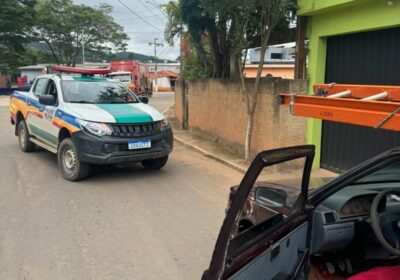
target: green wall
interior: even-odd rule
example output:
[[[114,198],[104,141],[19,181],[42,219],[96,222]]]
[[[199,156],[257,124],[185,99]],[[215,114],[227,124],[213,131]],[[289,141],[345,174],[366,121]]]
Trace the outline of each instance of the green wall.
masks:
[[[388,0],[375,0],[371,1],[367,0],[347,0],[349,1],[341,0],[319,0],[299,0],[299,15],[309,15],[308,27],[309,49],[308,74],[310,82],[310,95],[312,92],[312,85],[318,83],[324,83],[325,71],[326,47],[326,37],[342,34],[352,33],[400,26],[400,0],[393,0],[395,5],[388,5]],[[321,120],[311,119],[307,119],[307,143],[317,145],[314,167],[319,167],[320,163],[321,139]],[[311,9],[314,4],[315,10]],[[327,5],[328,2],[331,6]]]
[[[367,0],[312,0],[299,0],[298,3],[298,10],[297,14],[300,15],[310,15],[326,11],[333,11],[331,10],[349,6],[354,5],[362,1],[364,2]]]

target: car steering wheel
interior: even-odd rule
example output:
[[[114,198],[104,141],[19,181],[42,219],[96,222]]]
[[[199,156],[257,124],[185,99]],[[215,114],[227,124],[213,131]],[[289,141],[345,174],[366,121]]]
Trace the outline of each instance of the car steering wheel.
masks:
[[[400,215],[396,213],[385,212],[379,213],[378,209],[381,202],[383,198],[390,194],[394,194],[400,197],[400,190],[391,189],[380,192],[375,198],[372,203],[370,211],[371,225],[376,237],[382,246],[386,249],[391,253],[397,256],[400,256]]]

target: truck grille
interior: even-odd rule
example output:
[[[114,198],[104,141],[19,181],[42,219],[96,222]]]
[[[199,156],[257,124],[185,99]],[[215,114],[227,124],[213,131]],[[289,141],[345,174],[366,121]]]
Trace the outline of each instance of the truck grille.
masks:
[[[121,137],[137,137],[150,136],[158,133],[161,131],[160,122],[152,122],[154,123],[132,124],[111,124],[110,126],[112,130],[112,136]]]

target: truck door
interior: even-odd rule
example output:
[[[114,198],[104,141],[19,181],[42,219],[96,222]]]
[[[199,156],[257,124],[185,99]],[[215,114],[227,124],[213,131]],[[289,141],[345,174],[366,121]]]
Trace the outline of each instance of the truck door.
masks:
[[[58,95],[59,89],[57,89],[56,83],[53,79],[49,79],[45,88],[44,93],[46,95],[51,95],[56,97],[57,103],[53,106],[48,105],[44,105],[43,112],[43,117],[40,122],[39,127],[41,129],[45,132],[45,136],[46,136],[44,140],[53,147],[56,148],[58,144],[58,138],[59,128],[53,124],[53,120],[56,109],[58,105]]]
[[[26,120],[28,127],[30,135],[34,136],[41,139],[43,138],[43,130],[41,125],[43,117],[43,113],[45,106],[39,103],[39,97],[45,93],[46,88],[49,78],[38,78],[35,82],[32,88],[32,94],[27,101],[28,109],[27,119]]]

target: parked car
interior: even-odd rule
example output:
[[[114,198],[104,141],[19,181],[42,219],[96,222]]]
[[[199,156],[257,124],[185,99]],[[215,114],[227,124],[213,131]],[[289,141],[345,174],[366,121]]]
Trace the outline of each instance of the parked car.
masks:
[[[173,138],[171,128],[164,116],[152,107],[146,104],[148,101],[147,97],[137,97],[121,82],[92,75],[67,75],[56,74],[38,76],[29,92],[15,91],[12,95],[10,101],[11,123],[15,125],[15,134],[19,139],[19,144],[22,151],[27,152],[33,151],[37,145],[53,153],[57,154],[59,167],[63,176],[68,180],[74,181],[82,179],[88,175],[91,164],[109,164],[133,162],[140,162],[147,169],[160,169],[167,163],[168,157],[173,148]]]
[[[265,280],[292,279],[365,279],[397,279],[400,268],[400,148],[393,149],[364,162],[315,190],[309,192],[309,183],[312,163],[314,155],[314,146],[305,145],[262,152],[253,161],[238,188],[232,188],[225,219],[217,240],[210,265],[203,275],[202,280],[230,279]],[[285,183],[256,182],[263,168],[303,159],[302,175],[296,191]],[[374,278],[363,278],[371,272]],[[284,190],[290,190],[290,195]]]

